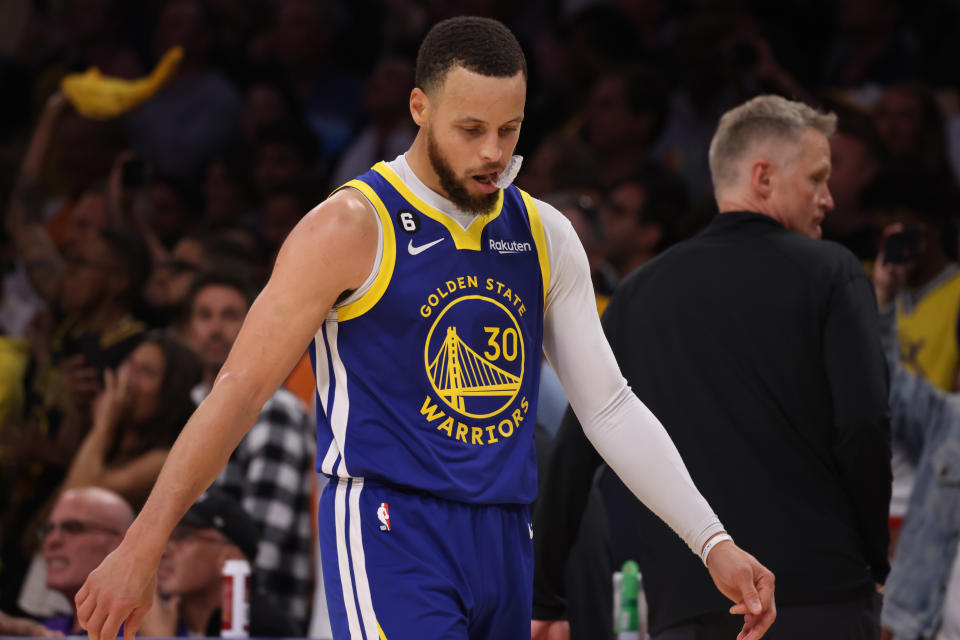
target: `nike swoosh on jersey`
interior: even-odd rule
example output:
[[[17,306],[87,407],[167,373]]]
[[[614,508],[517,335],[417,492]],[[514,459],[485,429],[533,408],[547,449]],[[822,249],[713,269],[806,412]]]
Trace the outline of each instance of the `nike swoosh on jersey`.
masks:
[[[409,241],[407,249],[410,255],[417,255],[437,244],[445,238],[440,238],[438,239],[423,245],[419,246],[414,246],[412,239]]]

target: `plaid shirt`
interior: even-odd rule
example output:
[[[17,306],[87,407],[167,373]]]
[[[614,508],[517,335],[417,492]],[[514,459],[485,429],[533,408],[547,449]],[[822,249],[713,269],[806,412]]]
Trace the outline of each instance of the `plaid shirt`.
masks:
[[[233,494],[261,527],[259,548],[253,569],[259,587],[272,594],[299,628],[306,630],[313,587],[312,539],[310,493],[314,448],[312,420],[300,400],[288,391],[280,388],[264,405],[255,424],[237,447],[215,485]]]

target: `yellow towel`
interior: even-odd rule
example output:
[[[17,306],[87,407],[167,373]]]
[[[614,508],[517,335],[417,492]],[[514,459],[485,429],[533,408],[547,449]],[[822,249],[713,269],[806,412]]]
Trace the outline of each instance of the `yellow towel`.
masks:
[[[176,46],[167,51],[149,76],[135,80],[128,80],[102,75],[98,67],[92,67],[82,73],[69,74],[62,79],[61,88],[79,113],[88,118],[102,120],[116,117],[138,106],[154,95],[173,74],[183,55],[182,47]]]

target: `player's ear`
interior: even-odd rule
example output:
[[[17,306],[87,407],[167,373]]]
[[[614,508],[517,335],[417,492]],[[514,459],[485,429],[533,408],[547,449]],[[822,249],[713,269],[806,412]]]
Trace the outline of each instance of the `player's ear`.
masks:
[[[410,100],[410,109],[412,117],[417,126],[422,126],[429,120],[430,102],[428,95],[421,89],[416,87],[411,91]]]

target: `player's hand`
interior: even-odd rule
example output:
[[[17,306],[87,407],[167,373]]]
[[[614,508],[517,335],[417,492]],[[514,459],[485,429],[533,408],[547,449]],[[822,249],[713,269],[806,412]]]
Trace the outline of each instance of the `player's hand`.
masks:
[[[732,615],[744,615],[744,626],[736,640],[756,640],[761,638],[777,617],[774,596],[774,575],[753,557],[738,547],[731,541],[724,541],[717,544],[710,552],[707,559],[708,569],[717,589],[736,604],[729,610]]]
[[[124,624],[124,640],[133,640],[144,616],[152,606],[156,587],[156,575],[158,559],[141,556],[128,546],[125,541],[106,557],[97,569],[90,573],[75,598],[78,621],[83,628],[87,630],[91,640],[111,640],[116,637],[120,626]]]
[[[531,625],[531,640],[569,640],[570,636],[569,622],[565,620],[532,620]]]

